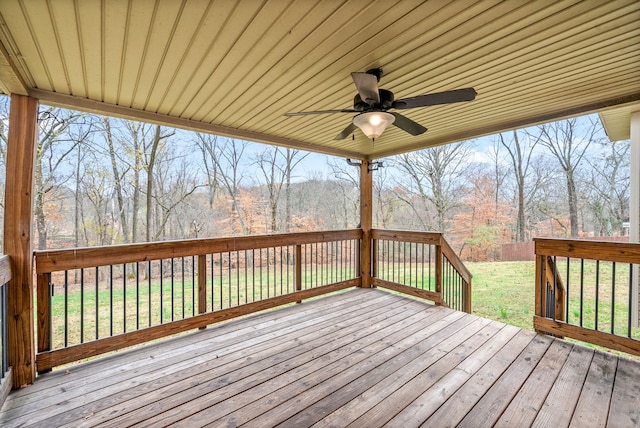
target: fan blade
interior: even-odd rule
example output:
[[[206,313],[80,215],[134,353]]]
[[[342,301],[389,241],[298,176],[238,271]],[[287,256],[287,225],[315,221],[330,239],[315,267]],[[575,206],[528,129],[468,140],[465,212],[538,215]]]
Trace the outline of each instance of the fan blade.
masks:
[[[368,73],[358,72],[353,72],[351,75],[355,85],[362,100],[368,104],[373,105],[379,103],[380,99],[379,96],[377,80],[376,76]]]
[[[399,109],[403,109],[453,103],[474,100],[477,93],[474,88],[466,88],[461,89],[429,94],[412,97],[396,100],[393,104],[393,108]]]
[[[428,130],[426,128],[414,121],[398,113],[390,112],[395,118],[393,125],[407,132],[412,135],[416,136],[422,134]]]
[[[341,140],[346,138],[351,134],[357,129],[357,126],[352,123],[350,123],[343,131],[334,138],[334,140]]]
[[[283,115],[287,117],[300,116],[317,114],[321,114],[344,113],[352,113],[356,112],[356,110],[350,109],[343,109],[341,110],[328,110],[314,111],[292,112],[286,113]]]

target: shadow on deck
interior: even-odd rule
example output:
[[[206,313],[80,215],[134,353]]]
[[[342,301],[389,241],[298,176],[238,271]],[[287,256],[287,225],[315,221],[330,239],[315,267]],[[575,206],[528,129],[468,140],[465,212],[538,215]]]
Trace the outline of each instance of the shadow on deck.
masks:
[[[11,393],[0,413],[0,426],[13,426],[189,426],[340,426],[368,427],[457,426],[638,426],[640,422],[640,362],[635,361],[492,321],[378,290],[357,289],[237,320],[40,376],[33,386]]]

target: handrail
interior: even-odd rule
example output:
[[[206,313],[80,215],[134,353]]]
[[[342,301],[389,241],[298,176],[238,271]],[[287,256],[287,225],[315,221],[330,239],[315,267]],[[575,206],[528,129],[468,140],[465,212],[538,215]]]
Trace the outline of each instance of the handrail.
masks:
[[[457,255],[452,249],[442,234],[437,232],[424,232],[397,230],[387,230],[373,229],[371,234],[374,245],[373,275],[372,280],[373,285],[384,287],[430,300],[439,305],[445,305],[471,313],[471,287],[472,275]],[[404,258],[403,264],[406,264],[406,253],[409,253],[409,267],[403,265],[395,269],[395,261],[389,258],[395,257],[396,245],[387,250],[387,255],[381,254],[385,250],[385,246],[379,249],[375,242],[395,242],[409,247],[407,249],[398,247],[398,253],[402,253]],[[405,271],[409,271],[409,278],[396,278],[395,274],[398,269],[402,271],[405,277]],[[421,286],[409,284],[415,281],[417,276],[421,278]],[[381,263],[387,265],[385,275],[385,268],[378,267]],[[389,276],[389,263],[394,265]],[[411,265],[422,265],[421,270]],[[419,252],[421,260],[415,259]],[[429,278],[425,287],[425,276]],[[428,266],[427,271],[424,271],[424,266]],[[427,261],[424,257],[428,251]]]
[[[536,331],[562,337],[567,337],[612,349],[640,356],[640,336],[632,324],[635,309],[633,279],[640,265],[640,243],[621,243],[606,241],[549,239],[535,238],[536,266],[535,305],[534,327]]]
[[[457,254],[452,249],[447,241],[441,236],[441,243],[443,255],[445,255],[450,262],[465,281],[470,283],[472,279],[472,274],[464,264]]]
[[[12,381],[11,368],[8,361],[8,324],[9,320],[7,304],[8,285],[12,278],[12,269],[10,256],[1,254],[0,259],[0,344],[1,348],[0,359],[0,406],[1,408],[12,387]]]
[[[258,235],[235,237],[166,241],[147,243],[41,251],[34,252],[37,260],[36,267],[36,274],[72,269],[77,269],[98,266],[106,259],[111,264],[128,263],[145,261],[233,251],[240,251],[264,248],[340,240],[361,239],[363,230],[357,229],[347,230]]]

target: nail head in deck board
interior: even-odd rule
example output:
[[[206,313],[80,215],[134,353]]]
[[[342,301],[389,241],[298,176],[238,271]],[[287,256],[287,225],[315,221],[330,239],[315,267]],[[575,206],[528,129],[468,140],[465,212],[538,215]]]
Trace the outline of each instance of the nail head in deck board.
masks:
[[[594,353],[593,349],[580,346],[574,346],[551,389],[532,426],[541,427],[545,427],[550,425],[561,426],[568,426],[573,415],[579,396],[584,384]]]
[[[569,427],[578,428],[590,423],[594,426],[605,426],[607,419],[613,387],[613,383],[618,362],[618,357],[611,353],[596,350],[592,361],[575,410]]]

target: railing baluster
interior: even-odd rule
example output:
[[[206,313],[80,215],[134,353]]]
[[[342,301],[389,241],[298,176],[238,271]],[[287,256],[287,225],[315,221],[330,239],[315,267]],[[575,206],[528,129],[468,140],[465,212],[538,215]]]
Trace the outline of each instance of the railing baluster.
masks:
[[[99,269],[97,266],[95,269],[95,326],[95,339],[97,340],[99,337]]]
[[[84,343],[84,284],[84,268],[80,268],[80,294],[81,292],[80,299],[80,343]]]
[[[615,291],[616,269],[616,263],[612,261],[612,281],[611,288],[612,286],[611,297],[611,334],[614,334],[615,320]]]
[[[127,322],[126,303],[126,288],[127,282],[126,284],[127,279],[126,270],[126,264],[123,264],[123,332],[127,332],[126,326]]]
[[[113,265],[110,265],[109,268],[109,323],[110,327],[109,328],[110,336],[114,335],[113,334]]]
[[[633,277],[634,265],[631,263],[629,263],[628,288],[628,305],[629,311],[627,317],[627,337],[630,338],[632,337],[632,316],[630,312],[633,307]]]
[[[69,328],[68,317],[69,310],[68,301],[68,270],[65,270],[64,273],[64,346],[67,347],[68,345],[68,332]]]
[[[136,330],[139,330],[140,326],[139,322],[140,314],[140,292],[139,271],[139,262],[136,262],[135,265],[136,288]]]
[[[595,290],[595,321],[594,325],[595,325],[594,329],[598,331],[599,311],[599,290],[600,268],[600,260],[596,260],[596,267]]]
[[[148,326],[150,327],[152,324],[152,279],[151,281],[152,273],[151,269],[152,265],[150,259],[147,263],[148,295]]]
[[[583,326],[584,306],[584,258],[581,259],[580,278],[580,301],[579,305],[580,309],[580,324],[581,328]]]

